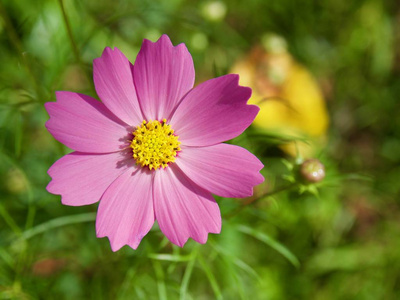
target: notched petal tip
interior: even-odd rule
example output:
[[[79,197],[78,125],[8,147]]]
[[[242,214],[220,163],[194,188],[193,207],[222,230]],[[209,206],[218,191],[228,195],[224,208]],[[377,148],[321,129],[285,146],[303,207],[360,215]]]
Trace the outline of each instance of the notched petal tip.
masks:
[[[155,215],[161,231],[174,244],[180,247],[184,246],[190,238],[199,243],[206,243],[209,233],[219,233],[221,229],[221,215],[218,205],[209,192],[203,189],[192,181],[177,167],[173,165],[164,172],[156,172],[154,179],[154,203]]]
[[[249,87],[239,86],[239,75],[235,74],[228,74],[204,82],[198,85],[187,94],[176,109],[171,119],[171,125],[179,132],[180,140],[183,145],[194,146],[206,146],[215,144],[229,140],[241,134],[245,129],[249,127],[256,117],[259,111],[257,106],[248,104],[252,91]]]
[[[231,198],[242,198],[251,196],[253,193],[253,188],[264,180],[260,170],[264,167],[260,160],[246,149],[235,145],[225,144],[218,144],[213,146],[201,147],[184,147],[176,163],[180,170],[195,183],[207,191],[222,197]]]
[[[242,90],[244,94],[244,98],[246,98],[247,102],[251,97],[252,93],[252,89],[250,87],[238,85],[239,88],[242,89]]]
[[[56,100],[58,101],[62,101],[63,97],[62,98],[63,94],[75,94],[74,92],[68,91],[55,91]],[[51,103],[53,102],[49,102],[47,103]]]
[[[93,68],[99,67],[105,64],[109,63],[110,60],[117,59],[121,57],[122,57],[123,60],[128,60],[122,52],[116,47],[113,48],[109,47],[105,47],[103,51],[102,52],[101,56],[93,59]],[[93,74],[94,75],[95,71]]]
[[[218,230],[206,232],[204,236],[200,238],[196,238],[192,236],[187,237],[184,241],[179,241],[175,243],[174,241],[171,241],[172,243],[181,248],[182,248],[186,245],[189,240],[190,239],[200,244],[206,244],[211,233],[212,234],[220,234],[221,230],[221,223]]]
[[[124,246],[126,245],[122,245],[114,247],[112,246],[114,245],[110,244],[111,245],[111,249],[113,252],[117,252],[119,250]]]
[[[167,34],[163,34],[157,41],[152,44],[164,43],[169,44],[167,45],[173,47],[172,41],[171,40]]]
[[[162,45],[170,47],[174,47],[168,35],[164,34],[158,39],[158,40],[154,42],[148,39],[143,39],[143,42],[141,48],[154,47],[156,47],[161,44]]]
[[[128,246],[135,250],[137,249],[140,244],[142,240],[142,238],[140,239],[136,239],[136,241],[134,242],[122,242],[122,243],[115,240],[112,236],[104,234],[100,234],[96,228],[96,237],[99,238],[107,238],[109,242],[111,249],[113,252],[117,252],[118,251],[125,246]]]
[[[45,122],[45,126],[48,131],[50,131],[50,129],[54,120],[52,117],[54,111],[58,109],[59,105],[63,102],[65,102],[64,98],[65,100],[64,94],[69,94],[72,96],[77,93],[66,91],[55,91],[56,101],[50,101],[45,103],[44,106],[49,116],[49,119]]]
[[[103,51],[101,57],[95,58],[93,61],[93,79],[95,88],[98,96],[109,110],[116,116],[127,124],[137,124],[143,120],[143,118],[137,97],[133,78],[132,65],[126,56],[116,47],[113,48],[107,47]]]
[[[188,91],[193,88],[195,76],[193,61],[188,49],[182,45],[174,46],[170,39],[167,35],[163,35],[155,42],[144,39],[133,68],[134,80],[138,97],[141,103],[141,108],[146,119],[160,119],[170,117],[179,102]]]
[[[188,52],[188,50],[185,44],[186,43],[180,43],[175,46],[173,44],[171,40],[167,34],[163,34],[157,41],[153,42],[151,40],[147,39],[143,39],[143,41],[142,48],[145,44],[146,48],[148,46],[159,46],[161,45],[181,50],[181,49]]]
[[[51,115],[47,121],[46,121],[44,125],[46,129],[50,132],[50,131],[52,120]],[[47,108],[46,109],[47,111]]]
[[[49,193],[56,195],[61,195],[59,194],[55,191],[54,190],[54,183],[53,179],[47,184],[46,189]],[[47,174],[48,173],[50,177],[51,177],[51,176],[48,170]]]
[[[115,242],[114,241],[111,237],[111,236],[104,235],[100,235],[100,234],[96,232],[96,237],[98,238],[102,238],[106,237],[110,243],[111,249],[114,252],[116,252],[122,248],[124,246],[128,244],[117,243]]]
[[[58,108],[61,101],[57,99],[61,98],[60,97],[60,93],[58,90],[56,93],[56,102],[47,102],[44,104],[47,114],[48,112],[49,118],[44,124],[46,129],[52,134],[52,128],[55,122],[57,122],[58,121],[53,118],[54,110],[55,112]]]
[[[230,73],[232,74],[229,74],[221,76],[219,77],[224,77],[230,79],[228,80],[232,80],[233,86],[234,84],[233,88],[237,88],[238,92],[242,93],[241,94],[241,98],[247,102],[250,98],[252,94],[252,90],[251,88],[247,86],[243,86],[239,84],[240,80],[240,75],[235,73]],[[256,105],[251,105],[254,106]]]
[[[238,74],[229,74],[225,76],[229,76],[232,77],[232,80],[235,84],[238,89],[242,94],[241,95],[242,98],[246,100],[246,104],[250,98],[252,94],[252,90],[251,88],[247,86],[243,86],[239,84],[240,80],[240,75]]]
[[[69,201],[67,196],[63,195],[60,191],[58,191],[54,180],[51,180],[46,187],[47,192],[57,196],[60,196],[61,200],[60,201],[62,205],[69,206],[81,206],[81,204]]]
[[[204,233],[204,234],[201,238],[197,239],[190,237],[197,242],[201,244],[205,244],[210,236],[210,234],[220,234],[221,231],[222,221],[221,222],[222,219],[218,220],[217,221],[215,230],[209,230],[209,231]]]
[[[259,110],[260,112],[260,107],[256,105],[252,104],[248,104],[249,107],[253,107],[251,109],[253,110],[255,114],[258,114]]]
[[[96,220],[96,234],[99,238],[107,236],[113,251],[117,251],[126,244],[135,250],[144,237],[150,230],[154,223],[154,217],[153,202],[151,198],[152,176],[139,170],[132,174],[131,170],[128,169],[113,182],[107,189],[102,196],[98,209]]]
[[[254,185],[252,188],[252,194],[249,196],[252,196],[254,191],[254,186],[255,188],[258,184],[259,185],[265,181],[265,177],[261,174],[261,170],[264,168],[264,164],[254,155],[253,155],[255,159],[255,164],[257,165],[255,168],[255,170],[257,173],[256,177],[254,181]]]
[[[260,110],[260,108],[256,105],[250,104],[246,104],[247,113],[251,121],[249,125],[247,126],[250,126],[251,125],[258,114]]]
[[[112,48],[107,46],[108,47],[105,47],[100,57],[94,59],[93,61],[95,61],[99,60],[105,56],[109,56],[115,54],[113,53],[121,54],[123,53],[119,50],[120,49],[116,47]]]
[[[55,139],[67,146],[69,148],[77,151],[89,153],[107,153],[119,151],[125,145],[120,138],[127,135],[127,129],[128,125],[119,119],[107,109],[103,103],[89,96],[78,93],[62,91],[56,92],[56,102],[46,102],[45,107],[49,115],[49,120],[46,122],[45,126]]]
[[[184,241],[180,241],[176,242],[171,241],[172,243],[181,248],[183,248],[187,242],[188,242],[190,237],[187,237]]]
[[[220,234],[221,230],[222,223],[221,219],[217,220],[214,220],[215,224],[216,227],[213,229],[208,230],[210,231],[204,232],[203,231],[203,235],[197,238],[192,236],[188,237],[190,238],[196,242],[202,244],[203,244],[207,243],[208,239],[210,236],[210,234]],[[183,245],[182,247],[185,245],[188,240],[188,238]]]
[[[193,64],[193,59],[185,43],[181,43],[179,44],[175,46],[174,45],[175,50],[180,54],[178,55],[186,55],[191,58],[190,59],[191,64]]]

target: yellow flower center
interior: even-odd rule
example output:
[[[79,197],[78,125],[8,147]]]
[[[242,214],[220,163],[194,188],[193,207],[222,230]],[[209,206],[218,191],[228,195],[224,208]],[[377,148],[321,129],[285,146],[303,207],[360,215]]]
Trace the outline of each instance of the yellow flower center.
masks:
[[[144,121],[137,128],[133,133],[133,139],[130,145],[133,151],[133,157],[136,161],[137,164],[143,167],[148,166],[150,170],[167,167],[169,162],[174,162],[177,152],[181,150],[179,146],[178,136],[174,135],[174,131],[170,125],[166,124],[166,119],[163,119],[162,122],[157,121],[152,121],[148,122]]]

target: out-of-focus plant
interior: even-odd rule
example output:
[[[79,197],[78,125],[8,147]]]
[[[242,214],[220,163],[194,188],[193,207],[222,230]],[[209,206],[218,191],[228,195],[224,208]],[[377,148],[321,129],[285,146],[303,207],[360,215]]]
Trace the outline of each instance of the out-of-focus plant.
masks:
[[[306,157],[313,155],[326,139],[326,133],[329,122],[329,117],[326,109],[324,97],[318,84],[308,69],[296,61],[287,49],[286,41],[282,37],[272,34],[266,34],[262,39],[262,44],[252,48],[250,52],[233,66],[232,72],[240,74],[240,84],[252,87],[253,93],[250,102],[260,106],[260,112],[253,123],[259,128],[291,137],[302,137],[306,142],[293,142],[281,145],[282,149],[292,156],[299,154]]]
[[[395,114],[400,108],[400,8],[398,0],[244,1],[202,0],[198,1],[178,0],[145,1],[141,0],[37,0],[4,0],[0,5],[0,299],[272,299],[327,299],[400,299],[400,239],[400,201],[400,120]],[[263,174],[267,180],[252,198],[234,200],[217,198],[224,221],[221,234],[209,237],[207,244],[199,245],[190,240],[183,248],[171,245],[155,225],[137,251],[126,247],[113,254],[107,241],[95,238],[96,206],[73,207],[61,206],[59,198],[44,190],[50,179],[46,172],[53,162],[70,151],[52,138],[43,126],[48,118],[42,103],[55,100],[54,90],[71,90],[96,97],[92,81],[92,61],[106,46],[117,47],[134,60],[144,37],[154,41],[163,33],[168,33],[174,43],[186,43],[192,55],[200,83],[211,77],[227,74],[240,56],[241,78],[252,82],[254,102],[260,102],[262,111],[254,126],[232,142],[253,151],[264,163]],[[285,142],[294,140],[304,158],[283,157],[274,145],[289,147]],[[318,152],[319,145],[309,138],[323,139],[329,140],[318,155],[304,155],[303,146]],[[325,167],[326,175],[322,181],[314,182],[324,171],[311,157],[317,157]],[[327,116],[320,87],[329,103],[330,121]],[[260,32],[276,32],[285,39],[269,34],[260,40]],[[259,122],[264,120],[271,127],[262,128]],[[310,75],[312,70],[321,85]]]

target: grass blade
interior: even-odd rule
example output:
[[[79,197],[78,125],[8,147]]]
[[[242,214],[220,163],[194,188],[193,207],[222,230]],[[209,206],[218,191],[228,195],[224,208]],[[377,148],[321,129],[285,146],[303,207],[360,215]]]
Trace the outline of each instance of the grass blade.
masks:
[[[29,239],[37,235],[45,232],[51,229],[68,225],[73,224],[87,222],[96,220],[96,213],[94,212],[92,213],[86,213],[68,216],[56,218],[44,223],[43,223],[23,232],[21,238],[25,239]]]
[[[300,266],[300,263],[296,256],[282,244],[271,238],[271,237],[264,233],[243,225],[241,225],[237,227],[238,230],[243,233],[253,237],[269,246],[278,252],[283,256],[297,268]]]
[[[182,280],[180,291],[180,299],[182,300],[186,300],[187,298],[187,296],[186,296],[189,284],[193,269],[197,259],[197,250],[198,248],[196,247],[193,252],[191,256],[191,259],[188,263]]]
[[[153,261],[153,268],[154,268],[157,280],[157,285],[159,297],[160,300],[165,300],[167,299],[167,295],[165,282],[165,278],[163,270],[161,265],[159,261]]]
[[[189,261],[192,259],[192,255],[188,255],[184,256],[175,254],[163,254],[151,253],[147,256],[151,259],[162,261],[179,262],[184,262]]]
[[[203,269],[203,270],[207,277],[210,283],[216,298],[217,300],[223,299],[220,289],[215,277],[210,268],[207,264],[204,259],[200,254],[198,257],[198,261],[199,261]]]

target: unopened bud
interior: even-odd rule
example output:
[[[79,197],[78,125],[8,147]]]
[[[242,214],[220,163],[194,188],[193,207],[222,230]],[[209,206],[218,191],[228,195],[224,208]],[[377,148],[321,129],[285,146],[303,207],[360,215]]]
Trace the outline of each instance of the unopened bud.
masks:
[[[307,181],[313,183],[319,182],[323,180],[325,176],[325,168],[323,164],[317,159],[308,159],[301,164],[300,169],[300,173],[302,177],[303,178]]]

